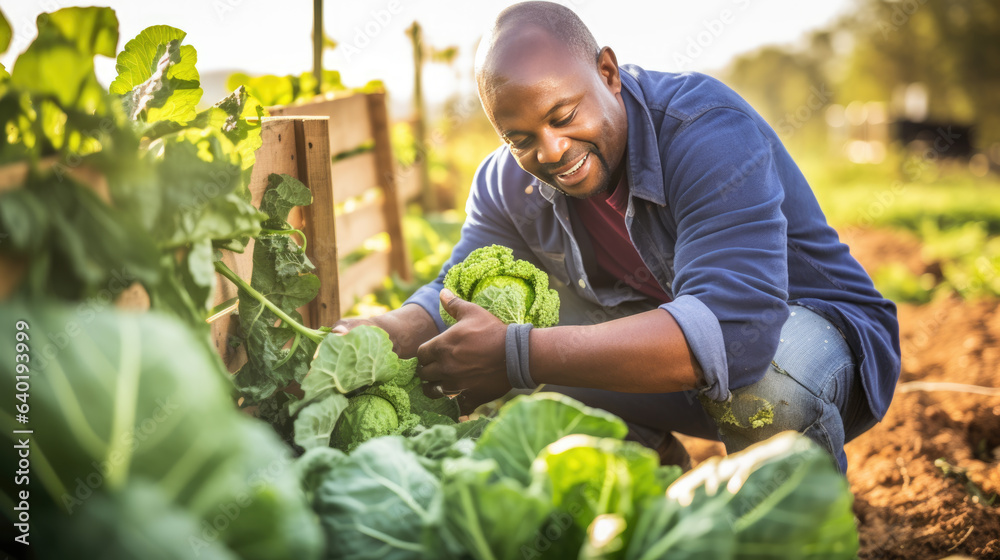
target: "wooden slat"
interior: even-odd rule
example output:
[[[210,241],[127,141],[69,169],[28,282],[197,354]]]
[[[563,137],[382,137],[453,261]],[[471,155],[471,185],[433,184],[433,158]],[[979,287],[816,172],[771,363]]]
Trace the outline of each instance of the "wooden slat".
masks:
[[[245,345],[241,345],[235,349],[231,348],[228,343],[230,336],[238,332],[238,319],[232,312],[216,319],[211,324],[211,339],[213,346],[225,364],[229,373],[234,373],[247,362]],[[252,239],[251,244],[243,254],[227,251],[222,251],[222,262],[228,266],[238,275],[249,282],[252,271]],[[223,276],[216,274],[216,290],[213,306],[217,305],[237,296],[238,291],[235,285]]]
[[[340,299],[338,295],[338,250],[334,214],[334,205],[331,178],[330,152],[328,119],[324,118],[307,118],[296,121],[296,143],[300,157],[299,177],[312,191],[313,203],[304,210],[304,230],[308,239],[307,254],[316,267],[315,273],[320,279],[320,293],[312,303],[309,321],[311,327],[330,326],[341,317]]]
[[[416,199],[421,195],[420,188],[420,177],[416,166],[414,165],[399,172],[396,176],[398,180],[397,182],[401,204],[406,204]]]
[[[268,183],[268,176],[273,173],[286,174],[298,177],[299,166],[296,157],[295,118],[277,118],[269,117],[263,119],[261,132],[262,136],[262,146],[256,151],[256,158],[249,185],[252,197],[252,202],[255,207],[259,207],[260,201]]]
[[[28,269],[29,259],[25,257],[13,257],[15,256],[0,253],[0,301],[4,301],[10,297],[20,285]]]
[[[384,209],[386,228],[390,238],[390,268],[402,278],[408,281],[412,278],[411,270],[402,229],[402,207],[395,179],[395,160],[392,152],[388,118],[384,93],[367,94],[368,109],[373,135],[377,169],[380,170],[379,179],[384,191],[385,201]]]
[[[376,158],[374,152],[369,151],[337,161],[332,164],[332,178],[335,204],[341,204],[349,199],[360,195],[369,189],[379,186],[376,176]]]
[[[79,165],[71,166],[62,162],[59,156],[50,156],[40,160],[36,167],[42,171],[51,171],[58,179],[67,176],[87,187],[106,203],[110,203],[110,193],[107,179],[103,173],[98,170],[86,165]],[[0,166],[0,192],[22,187],[27,179],[30,168],[28,162],[22,161]]]
[[[340,289],[340,299],[342,308],[347,309],[353,305],[356,299],[368,294],[381,287],[382,283],[388,276],[390,255],[386,252],[377,252],[368,255],[362,260],[343,271],[340,277],[341,282]]]
[[[361,205],[352,211],[337,216],[336,223],[336,231],[337,249],[340,255],[346,255],[361,247],[364,242],[373,236],[386,231],[386,225],[381,196],[376,199]]]
[[[0,166],[0,192],[12,189],[23,185],[27,177],[29,170],[29,166],[27,162],[18,162]]]
[[[298,172],[295,151],[294,119],[266,118],[261,123],[262,146],[255,153],[256,160],[248,186],[254,207],[259,206],[263,193],[266,189],[268,177],[271,173],[286,173],[296,176]],[[242,345],[234,351],[228,344],[230,336],[238,332],[238,319],[230,313],[211,322],[211,337],[213,345],[231,373],[235,373],[247,361],[245,349]],[[255,243],[252,238],[243,253],[235,253],[228,251],[222,251],[222,261],[238,275],[249,283],[252,277],[252,259]],[[237,296],[238,291],[235,285],[223,276],[216,274],[216,290],[213,306],[217,305]]]
[[[371,128],[367,118],[368,110],[368,103],[364,94],[354,94],[349,96],[326,100],[316,101],[303,104],[269,108],[270,114],[274,116],[324,116],[329,117],[329,132],[330,154],[335,154],[354,149],[372,138]]]

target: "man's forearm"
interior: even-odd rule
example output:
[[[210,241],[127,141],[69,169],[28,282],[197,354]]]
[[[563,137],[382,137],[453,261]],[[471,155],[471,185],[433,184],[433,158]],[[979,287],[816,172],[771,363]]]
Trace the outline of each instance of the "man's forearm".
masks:
[[[701,372],[680,328],[670,313],[660,308],[643,313],[596,325],[555,327],[533,330],[530,335],[530,350],[529,363],[531,376],[536,383],[605,389],[622,392],[645,393],[672,392],[696,388],[701,378]]]
[[[402,358],[409,358],[414,357],[419,346],[439,334],[435,322],[421,306],[414,304],[407,304],[397,309],[371,319],[374,324],[387,332],[393,343],[393,350]]]

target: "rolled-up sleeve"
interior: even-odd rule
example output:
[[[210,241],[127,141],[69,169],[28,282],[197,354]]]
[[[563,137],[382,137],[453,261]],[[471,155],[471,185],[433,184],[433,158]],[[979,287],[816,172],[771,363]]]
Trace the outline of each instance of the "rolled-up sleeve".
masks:
[[[763,376],[776,351],[781,328],[788,316],[787,223],[781,209],[783,190],[773,162],[772,147],[750,116],[734,109],[716,107],[687,123],[664,151],[668,205],[677,223],[673,284],[674,300],[660,307],[673,314],[704,374],[703,394],[716,401],[726,401],[731,390],[754,383]]]

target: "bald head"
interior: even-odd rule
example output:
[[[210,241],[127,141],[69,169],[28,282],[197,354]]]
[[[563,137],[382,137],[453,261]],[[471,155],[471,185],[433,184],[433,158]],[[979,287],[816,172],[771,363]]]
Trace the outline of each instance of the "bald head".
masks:
[[[492,80],[503,74],[506,62],[522,60],[526,50],[541,47],[545,49],[557,49],[565,54],[590,64],[595,63],[600,51],[598,44],[590,31],[580,18],[569,8],[551,2],[531,1],[512,5],[501,12],[480,44],[476,59],[476,76],[482,94],[484,85],[488,86]]]
[[[627,114],[621,94],[621,81],[616,56],[610,47],[599,48],[593,36],[580,19],[568,8],[549,2],[524,2],[503,10],[481,43],[477,55],[476,74],[480,97],[485,114],[518,163],[524,170],[569,196],[584,198],[603,192],[618,184],[624,173],[623,161],[627,139]]]

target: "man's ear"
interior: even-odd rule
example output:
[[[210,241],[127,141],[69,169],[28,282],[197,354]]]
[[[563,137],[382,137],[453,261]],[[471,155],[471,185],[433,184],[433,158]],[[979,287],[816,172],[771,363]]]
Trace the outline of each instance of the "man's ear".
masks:
[[[616,55],[610,47],[603,47],[598,54],[597,61],[598,70],[602,78],[602,80],[612,93],[617,94],[621,89],[621,82]]]

